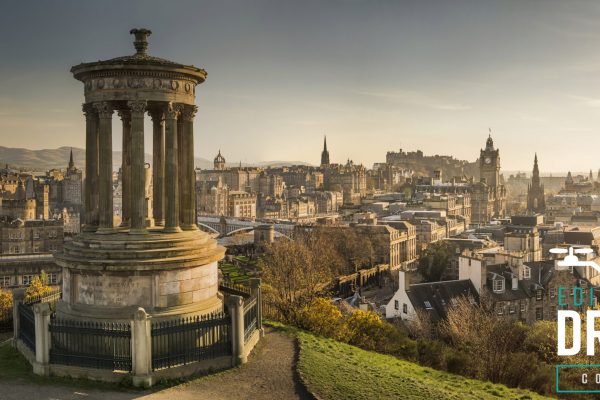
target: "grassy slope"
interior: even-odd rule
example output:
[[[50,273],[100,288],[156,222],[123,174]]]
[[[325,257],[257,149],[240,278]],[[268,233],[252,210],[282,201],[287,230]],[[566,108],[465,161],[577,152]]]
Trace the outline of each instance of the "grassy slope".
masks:
[[[300,344],[300,357],[298,368],[309,390],[324,400],[353,399],[470,399],[478,400],[489,399],[546,399],[548,398],[528,391],[508,388],[504,386],[470,379],[424,367],[394,357],[366,351],[352,346],[302,332],[297,333]]]

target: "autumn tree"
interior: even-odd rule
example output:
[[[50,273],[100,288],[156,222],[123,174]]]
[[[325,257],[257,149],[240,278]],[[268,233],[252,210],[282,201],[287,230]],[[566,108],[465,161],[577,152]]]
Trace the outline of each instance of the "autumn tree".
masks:
[[[315,235],[298,235],[295,240],[279,240],[266,246],[264,255],[258,262],[265,284],[264,297],[267,302],[276,309],[286,322],[297,324],[303,307],[310,303],[315,298],[327,292],[340,268],[340,258],[322,236]]]
[[[38,297],[44,296],[52,292],[52,288],[48,284],[48,278],[46,273],[43,270],[40,275],[33,278],[30,285],[27,288],[25,294],[25,299],[27,300],[32,299]]]
[[[0,289],[0,314],[6,313],[7,312],[12,308],[13,304],[13,299],[12,292],[8,290],[6,290]]]
[[[526,330],[523,325],[498,316],[486,305],[490,303],[484,298],[481,304],[474,304],[465,296],[459,298],[449,307],[447,319],[440,324],[440,333],[447,336],[447,340],[453,345],[469,354],[477,372],[478,378],[489,380],[496,383],[506,381],[510,372],[512,354],[525,339]]]

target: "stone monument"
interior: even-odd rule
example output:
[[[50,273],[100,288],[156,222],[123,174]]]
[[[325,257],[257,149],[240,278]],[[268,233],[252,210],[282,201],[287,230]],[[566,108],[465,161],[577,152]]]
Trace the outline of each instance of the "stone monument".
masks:
[[[108,60],[79,64],[70,69],[75,78],[83,83],[85,99],[83,110],[86,120],[86,157],[84,190],[85,222],[83,232],[72,241],[65,244],[63,252],[54,257],[63,270],[63,297],[57,307],[57,317],[103,321],[112,320],[128,320],[140,306],[156,320],[205,314],[223,309],[222,295],[218,292],[218,277],[217,262],[223,258],[225,249],[207,234],[197,228],[196,222],[193,121],[196,113],[195,98],[196,86],[205,81],[207,74],[203,69],[151,56],[147,53],[149,29],[133,29],[135,54]],[[115,227],[113,213],[112,120],[115,111],[122,120],[123,154],[122,164],[123,200],[122,223]],[[152,138],[152,208],[147,205],[146,169],[144,158],[144,117],[147,112],[153,121]]]

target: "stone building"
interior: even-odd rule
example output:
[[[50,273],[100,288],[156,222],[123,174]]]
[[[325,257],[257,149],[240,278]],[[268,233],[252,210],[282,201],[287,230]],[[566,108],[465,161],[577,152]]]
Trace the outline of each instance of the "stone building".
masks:
[[[4,217],[0,222],[0,254],[27,254],[56,252],[62,250],[63,242],[63,220],[24,220],[16,218],[10,218]]]
[[[28,286],[34,277],[41,275],[42,271],[46,273],[48,280],[48,284],[52,286],[60,286],[62,283],[62,270],[54,261],[52,254],[46,252],[45,254],[25,255],[4,255],[0,256],[0,288],[14,288]]]
[[[242,191],[237,191],[233,190],[228,192],[228,212],[225,216],[240,218],[249,218],[251,219],[256,218],[257,206],[257,196],[254,194]]]
[[[553,260],[533,262],[512,262],[497,264],[489,261],[477,255],[464,254],[460,257],[459,266],[460,279],[470,279],[475,287],[479,294],[486,293],[490,296],[493,308],[498,315],[531,324],[537,320],[556,320],[558,301],[557,296],[559,287],[564,287],[571,291],[573,287],[581,287],[587,295],[588,289],[592,286],[588,280],[582,277],[579,270],[558,266]],[[569,296],[567,291],[564,301],[572,307],[574,298]]]

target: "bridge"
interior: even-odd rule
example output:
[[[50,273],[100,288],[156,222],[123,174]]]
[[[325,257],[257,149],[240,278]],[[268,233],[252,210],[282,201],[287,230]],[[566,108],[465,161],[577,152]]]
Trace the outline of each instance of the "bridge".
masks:
[[[221,237],[229,236],[244,232],[252,232],[257,226],[266,225],[273,225],[275,231],[289,238],[293,233],[295,224],[279,222],[274,223],[258,220],[249,220],[234,218],[215,217],[205,216],[198,216],[197,220],[197,224],[199,228],[209,233],[212,233]]]

